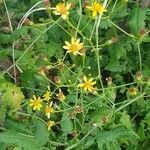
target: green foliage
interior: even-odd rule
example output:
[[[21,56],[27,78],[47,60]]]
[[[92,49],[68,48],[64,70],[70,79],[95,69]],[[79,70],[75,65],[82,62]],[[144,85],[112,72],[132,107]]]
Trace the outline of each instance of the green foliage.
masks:
[[[142,9],[137,6],[134,6],[132,9],[132,10],[129,16],[128,17],[129,22],[128,23],[132,33],[136,34],[137,36],[139,33],[139,31],[145,28],[146,11]]]
[[[20,148],[21,150],[21,148],[27,150],[25,149],[30,150],[35,150],[39,149],[39,150],[41,149],[34,137],[31,137],[27,135],[23,135],[17,132],[11,131],[6,131],[1,133],[0,134],[0,142],[2,143],[11,144]]]
[[[9,0],[5,1],[0,1],[0,11],[1,15],[0,20],[0,96],[0,150],[84,150],[148,150],[150,141],[150,104],[149,100],[150,94],[150,55],[149,51],[150,43],[150,9],[141,7],[141,1],[129,0],[103,0],[99,1],[87,0],[68,0],[64,1],[46,0],[41,1],[37,0]],[[86,6],[93,6],[94,2],[98,2],[96,9],[103,8],[98,6],[106,3],[106,11],[94,17],[93,10]],[[59,13],[66,13],[67,20],[57,12],[60,6],[64,9]],[[65,10],[63,7],[70,3]],[[65,5],[57,5],[59,3],[63,3]]]
[[[2,93],[1,100],[1,101],[4,106],[8,106],[12,109],[14,109],[18,108],[21,104],[24,98],[24,96],[21,90],[20,89],[20,88],[13,84],[9,82],[6,82],[4,78],[0,78],[2,84],[0,86],[0,92]]]
[[[112,149],[120,150],[122,148],[119,145],[118,141],[121,141],[121,139],[125,139],[123,141],[127,144],[128,139],[130,142],[130,139],[135,138],[136,140],[137,136],[133,131],[122,128],[115,128],[117,129],[113,129],[109,131],[102,132],[101,131],[98,135],[96,139],[97,139],[98,144],[98,148],[102,150],[105,149],[111,150]]]
[[[35,125],[35,132],[34,130],[35,134],[35,137],[40,145],[45,145],[49,140],[49,131],[48,133],[46,125],[42,122],[38,120],[36,120]]]
[[[63,113],[62,119],[60,120],[62,120],[60,124],[61,126],[61,128],[64,134],[68,134],[72,132],[73,128],[73,126],[72,122],[69,117],[67,113]]]

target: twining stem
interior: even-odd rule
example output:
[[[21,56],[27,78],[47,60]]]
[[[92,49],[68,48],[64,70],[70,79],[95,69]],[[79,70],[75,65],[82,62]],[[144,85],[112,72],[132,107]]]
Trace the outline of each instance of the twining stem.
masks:
[[[81,140],[77,143],[76,143],[69,147],[64,150],[70,150],[77,146],[89,136],[96,128],[93,127]]]
[[[129,105],[143,97],[145,94],[144,92],[143,94],[142,94],[139,96],[135,98],[134,98],[127,103],[115,110],[117,112],[121,110]]]
[[[137,43],[137,46],[139,58],[139,63],[140,71],[142,71],[142,61],[141,54],[140,45],[141,44]]]
[[[101,70],[100,67],[101,69],[100,63],[99,48],[99,34],[98,36],[99,30],[99,26],[101,21],[102,15],[101,13],[98,17],[96,27],[96,55],[97,59],[98,71],[99,78],[103,93],[104,95],[104,88],[101,75]],[[105,0],[103,4],[104,8],[105,6],[106,8],[107,0]]]
[[[61,19],[59,18],[54,22],[52,22],[54,23],[42,32],[40,32],[42,33],[38,35],[35,39],[28,47],[22,54],[15,62],[14,64],[10,66],[7,70],[4,71],[3,76],[5,74],[19,62],[23,57],[30,49],[39,39],[40,37],[50,29],[56,24],[57,24],[57,22]]]
[[[112,20],[107,19],[108,21],[118,29],[130,37],[135,38],[135,36],[128,33],[121,28],[111,21]]]

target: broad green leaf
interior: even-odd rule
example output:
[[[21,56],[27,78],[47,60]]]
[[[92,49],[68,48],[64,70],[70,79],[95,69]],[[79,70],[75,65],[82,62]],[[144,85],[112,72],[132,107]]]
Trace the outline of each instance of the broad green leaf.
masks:
[[[145,24],[146,14],[145,10],[140,8],[141,7],[135,6],[134,6],[131,11],[128,18],[128,24],[130,28],[132,33],[137,34],[138,34],[140,30],[145,28]]]
[[[20,88],[21,87],[18,87],[12,83],[11,82],[7,82],[3,77],[0,77],[1,82],[2,81],[1,83],[3,84],[0,84],[0,91],[2,94],[2,102],[4,106],[8,106],[13,109],[14,109],[18,108],[21,104],[24,98],[24,96]]]
[[[11,35],[9,34],[0,33],[0,44],[6,44],[10,42],[11,40]]]
[[[69,115],[65,112],[64,112],[62,117],[61,120],[61,124],[60,122],[61,128],[64,134],[68,134],[72,132],[73,128],[73,126],[72,122],[69,117]]]
[[[99,134],[98,134],[96,139],[98,144],[99,149],[103,148],[102,147],[107,145],[108,149],[109,150],[110,146],[107,144],[111,144],[113,141],[113,143],[115,142],[116,144],[118,139],[119,141],[121,138],[126,139],[128,139],[128,137],[132,137],[137,138],[137,135],[132,130],[124,129],[126,128],[121,128],[117,127],[119,128],[112,129],[109,131],[103,131],[101,132],[100,130]],[[119,146],[117,143],[117,148]]]
[[[34,134],[35,132],[35,137],[39,143],[39,144],[43,145],[47,143],[49,139],[49,132],[46,125],[42,122],[38,120],[36,120],[35,125],[35,129]]]
[[[42,150],[40,146],[34,137],[30,136],[31,135],[26,135],[13,131],[3,131],[5,132],[1,132],[0,135],[0,143],[12,144],[13,145],[18,146],[18,147],[23,149],[26,150]]]
[[[118,61],[114,62],[113,61],[109,63],[105,68],[105,69],[110,71],[113,72],[122,72],[123,68],[122,67]]]
[[[19,87],[15,86],[17,85],[10,84],[8,83],[2,95],[2,100],[3,104],[8,106],[13,109],[14,109],[18,108],[21,104],[24,98],[24,96],[22,92]]]
[[[24,27],[17,29],[12,33],[11,38],[13,41],[17,40],[19,37],[24,36],[27,34],[28,28],[26,26],[22,26]]]
[[[130,117],[126,112],[123,112],[121,118],[120,119],[120,123],[121,121],[122,125],[130,129],[132,126],[131,122]]]

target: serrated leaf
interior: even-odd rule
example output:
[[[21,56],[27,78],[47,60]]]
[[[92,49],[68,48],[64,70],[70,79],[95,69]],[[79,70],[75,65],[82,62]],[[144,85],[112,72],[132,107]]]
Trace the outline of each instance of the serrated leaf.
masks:
[[[122,125],[128,128],[131,128],[132,127],[130,117],[126,112],[123,112],[121,118],[120,119],[120,123],[121,121]]]
[[[22,28],[17,29],[12,33],[11,38],[14,42],[16,40],[21,36],[25,36],[23,35],[27,34],[28,29],[27,26],[23,26]]]
[[[68,114],[67,113],[63,113],[63,117],[62,115],[60,126],[61,124],[61,128],[64,134],[68,134],[72,132],[73,129],[73,125],[71,120],[70,119]]]
[[[4,92],[2,96],[2,100],[3,104],[7,105],[8,106],[13,109],[14,109],[18,108],[21,104],[23,100],[24,96],[19,87],[17,87],[14,85],[10,85],[8,86],[7,87],[7,88],[5,92]]]
[[[118,61],[112,62],[114,61],[110,62],[109,63],[105,68],[107,70],[108,70],[112,72],[122,72],[122,68],[123,69],[119,62]]]
[[[134,6],[136,7],[133,7],[129,15],[128,22],[128,24],[130,28],[132,33],[137,34],[139,33],[140,29],[144,29],[145,28],[145,24],[146,14],[145,10],[138,7],[139,6]]]
[[[32,137],[29,135],[24,135],[14,131],[3,131],[5,132],[1,132],[0,135],[0,143],[2,143],[11,144],[19,147],[20,148],[27,150],[42,150],[40,146],[34,137]]]
[[[10,38],[11,40],[11,35],[9,34],[0,33],[0,44],[6,44],[10,42],[11,41]]]
[[[41,145],[43,145],[47,143],[49,139],[49,133],[47,128],[45,124],[42,122],[38,120],[36,120],[35,125],[35,129],[34,134],[35,132],[35,137],[40,144]]]
[[[102,147],[107,145],[108,148],[110,146],[107,144],[111,144],[113,142],[114,144],[114,142],[118,143],[117,140],[121,140],[119,139],[123,138],[125,139],[131,136],[135,136],[133,137],[137,138],[136,134],[131,130],[130,130],[123,128],[117,128],[113,129],[109,131],[105,131],[99,132],[99,135],[98,133],[96,140],[97,138],[97,141],[99,149],[103,148]],[[109,148],[108,150],[110,150]]]

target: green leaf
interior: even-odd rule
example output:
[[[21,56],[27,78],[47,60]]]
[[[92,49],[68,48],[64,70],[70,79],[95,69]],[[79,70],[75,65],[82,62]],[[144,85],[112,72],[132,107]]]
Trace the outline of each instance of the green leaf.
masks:
[[[105,69],[110,71],[113,72],[122,72],[123,67],[122,69],[122,67],[118,61],[115,62],[111,61],[113,62],[109,62],[109,63],[105,68]]]
[[[0,77],[1,82],[2,81],[1,83],[3,84],[0,84],[0,92],[2,92],[2,102],[4,106],[8,106],[13,109],[14,109],[18,108],[21,104],[24,98],[24,96],[20,88],[21,87],[18,87],[12,83],[10,82],[5,81],[5,79]]]
[[[123,125],[128,128],[131,128],[132,126],[131,122],[130,117],[126,112],[123,112],[121,117],[120,120],[120,121],[122,124]]]
[[[137,135],[132,130],[124,129],[126,128],[121,128],[117,127],[119,128],[112,129],[109,131],[105,131],[101,132],[100,130],[99,135],[98,133],[96,140],[97,138],[97,141],[99,149],[102,149],[102,147],[107,145],[107,149],[110,150],[111,145],[112,143],[116,145],[118,146],[116,147],[120,146],[116,143],[119,143],[116,141],[122,139],[120,138],[127,139],[129,138],[127,137],[131,137],[131,136],[135,138],[137,138]]]
[[[10,129],[17,132],[29,134],[30,132],[27,127],[26,124],[24,124],[18,121],[17,123],[17,121],[7,120],[5,122],[5,127],[8,129]]]
[[[42,150],[40,146],[34,137],[32,137],[29,135],[24,135],[17,132],[11,131],[4,131],[6,132],[1,132],[0,135],[0,143],[12,144],[13,145],[18,146],[18,147],[23,149],[26,150]]]
[[[12,85],[8,83],[6,88],[3,94],[2,95],[2,100],[3,104],[7,105],[8,106],[13,109],[14,109],[18,108],[21,104],[24,98],[24,96],[22,92],[19,87],[16,87],[18,86],[12,84]]]
[[[35,136],[37,140],[40,144],[41,145],[43,145],[47,143],[49,139],[49,133],[47,128],[45,124],[39,120],[36,120],[35,125],[35,129],[34,133],[35,131]]]
[[[62,116],[60,126],[61,124],[61,128],[64,134],[68,134],[72,132],[73,128],[73,125],[71,120],[70,120],[69,116],[66,112],[62,114],[64,115]]]
[[[130,28],[132,33],[137,34],[138,34],[140,30],[145,28],[145,24],[146,14],[145,10],[142,9],[137,6],[134,6],[131,11],[128,18],[128,24]]]
[[[89,114],[89,118],[92,118],[93,121],[97,123],[101,123],[103,121],[103,117],[106,117],[107,119],[107,115],[108,116],[113,112],[107,108],[103,106],[101,108],[97,109],[91,113]]]
[[[11,37],[10,39],[11,35],[9,34],[0,33],[0,44],[6,44],[10,42],[11,40],[10,41]]]
[[[127,6],[126,4],[121,2],[120,0],[120,2],[118,1],[116,5],[116,7],[112,13],[111,14],[112,18],[114,19],[118,19],[118,20],[128,15],[128,13],[127,9],[128,11]],[[112,4],[112,8],[114,6],[113,2]],[[119,13],[118,14],[118,12],[119,12]]]
[[[22,28],[17,29],[12,33],[11,38],[13,41],[17,40],[20,36],[22,36],[26,35],[28,30],[27,26],[23,26]]]

